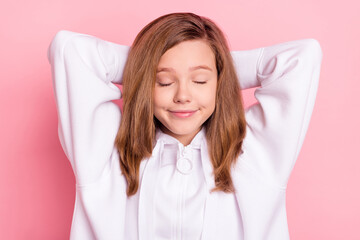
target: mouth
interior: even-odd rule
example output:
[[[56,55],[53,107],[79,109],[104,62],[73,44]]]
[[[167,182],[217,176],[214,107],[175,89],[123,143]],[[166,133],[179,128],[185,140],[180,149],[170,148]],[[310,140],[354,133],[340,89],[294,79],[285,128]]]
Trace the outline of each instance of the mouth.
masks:
[[[197,110],[175,110],[173,111],[169,110],[170,113],[176,117],[183,118],[191,117],[191,116],[197,112]]]

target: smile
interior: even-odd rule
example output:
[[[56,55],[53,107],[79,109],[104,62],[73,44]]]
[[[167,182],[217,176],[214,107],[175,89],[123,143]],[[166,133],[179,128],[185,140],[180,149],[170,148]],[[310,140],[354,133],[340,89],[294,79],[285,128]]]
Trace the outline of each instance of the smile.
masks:
[[[169,111],[171,114],[177,117],[181,118],[185,118],[190,117],[195,113],[198,111],[196,110],[181,110],[177,111]]]

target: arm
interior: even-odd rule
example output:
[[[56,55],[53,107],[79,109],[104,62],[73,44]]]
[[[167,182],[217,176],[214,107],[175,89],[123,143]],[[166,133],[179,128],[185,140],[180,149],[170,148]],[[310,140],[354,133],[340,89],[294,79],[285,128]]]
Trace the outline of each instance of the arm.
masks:
[[[311,39],[302,39],[246,51],[232,51],[240,83],[242,88],[257,87],[254,94],[258,102],[246,109],[247,133],[244,143],[244,155],[241,159],[266,181],[282,188],[286,188],[287,182],[303,143],[309,124],[316,97],[320,73],[320,69],[322,58],[322,51],[318,41]]]
[[[115,44],[88,35],[67,31],[59,31],[53,39],[48,49],[48,60],[51,65],[53,84],[58,114],[58,132],[60,141],[65,153],[71,164],[76,178],[77,184],[81,185],[94,182],[110,170],[111,156],[115,139],[120,122],[120,109],[112,101],[121,97],[120,90],[112,83],[121,83],[122,71],[126,59],[118,56],[125,56],[129,47]]]

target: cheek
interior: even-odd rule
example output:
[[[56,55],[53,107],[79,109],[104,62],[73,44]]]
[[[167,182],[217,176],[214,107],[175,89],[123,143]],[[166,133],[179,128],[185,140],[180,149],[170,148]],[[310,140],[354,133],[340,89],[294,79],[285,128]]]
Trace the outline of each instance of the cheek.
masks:
[[[153,103],[154,115],[159,121],[161,118],[161,110],[163,107],[164,100],[163,102],[162,97],[161,95],[156,92],[158,91],[154,91]]]
[[[212,86],[211,88],[207,89],[208,90],[202,92],[198,95],[199,103],[204,106],[211,109],[211,108],[215,108],[216,96],[216,86]]]
[[[155,88],[154,91],[154,95],[153,100],[154,108],[160,108],[166,106],[169,100],[169,93],[163,90],[164,89],[159,89]]]

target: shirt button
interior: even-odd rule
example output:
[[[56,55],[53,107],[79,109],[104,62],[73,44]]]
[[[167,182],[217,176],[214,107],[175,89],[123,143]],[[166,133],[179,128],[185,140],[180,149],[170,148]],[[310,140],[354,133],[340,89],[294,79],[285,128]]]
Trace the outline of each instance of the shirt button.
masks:
[[[191,173],[192,169],[193,169],[193,165],[191,160],[188,158],[184,157],[177,159],[177,165],[176,163],[177,170],[183,174],[187,174]]]

